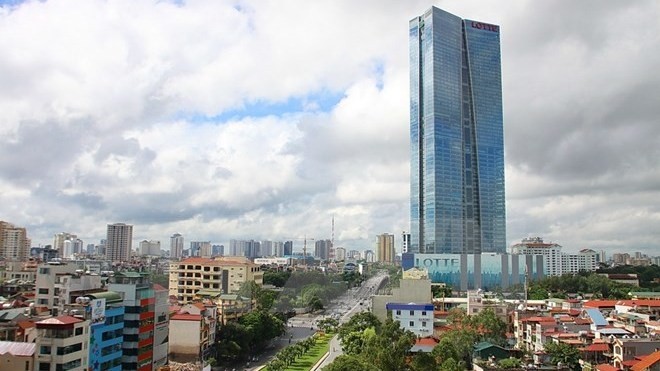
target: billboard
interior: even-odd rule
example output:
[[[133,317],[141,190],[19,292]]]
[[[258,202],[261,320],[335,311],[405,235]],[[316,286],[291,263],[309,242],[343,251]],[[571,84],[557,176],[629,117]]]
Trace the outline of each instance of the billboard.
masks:
[[[90,302],[91,314],[90,320],[92,326],[101,324],[105,324],[105,320],[106,318],[105,314],[106,302],[105,297],[100,299],[94,299]]]

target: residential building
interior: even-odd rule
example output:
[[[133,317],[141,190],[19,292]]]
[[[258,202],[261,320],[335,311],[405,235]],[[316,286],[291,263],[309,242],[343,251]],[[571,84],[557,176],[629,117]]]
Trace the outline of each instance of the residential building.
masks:
[[[90,324],[89,369],[96,370],[122,371],[122,346],[124,339],[123,334],[125,309],[123,305],[123,301],[119,293],[111,291],[105,291],[78,297],[75,302],[66,306],[65,312],[88,320]]]
[[[335,250],[336,257],[335,255],[336,262],[337,261],[342,261],[346,260],[346,249],[342,247],[337,247]]]
[[[153,286],[155,298],[155,324],[154,331],[153,354],[153,370],[159,370],[159,368],[166,365],[168,361],[169,345],[169,294],[168,290],[160,285],[154,284]]]
[[[284,244],[283,251],[284,249],[283,254],[285,256],[289,256],[293,255],[293,241],[285,241]]]
[[[613,345],[613,357],[612,362],[614,366],[622,369],[630,366],[627,362],[635,359],[636,357],[648,355],[655,352],[656,350],[660,349],[660,340],[649,338],[619,338],[614,340]]]
[[[237,292],[246,281],[253,281],[259,285],[263,285],[263,273],[258,265],[243,257],[230,257],[202,258],[193,257],[182,261],[170,263],[169,270],[169,295],[176,296],[179,301],[185,303],[193,300],[197,292],[201,290],[227,294]]]
[[[132,247],[133,226],[122,223],[107,224],[106,253],[106,258],[111,261],[118,262],[128,261],[131,255]]]
[[[41,371],[84,370],[88,369],[89,349],[89,341],[90,337],[89,330],[90,321],[65,315],[39,321],[35,323],[37,330],[36,346],[37,354],[35,362],[35,370]]]
[[[399,322],[401,328],[411,331],[418,337],[425,337],[433,335],[434,307],[432,303],[417,304],[413,303],[386,303],[386,310],[393,320]]]
[[[171,360],[184,363],[189,362],[195,362],[199,360],[207,360],[211,356],[215,342],[217,310],[216,305],[210,302],[206,304],[199,302],[184,305],[183,307],[170,317],[169,327],[171,336],[171,340],[169,343],[169,356]]]
[[[273,255],[277,257],[282,257],[285,255],[284,252],[284,243],[280,241],[275,241],[277,242],[273,242],[272,252],[272,256]]]
[[[540,237],[523,238],[522,241],[512,246],[512,254],[517,255],[542,255],[543,257],[545,274],[556,276],[569,273],[575,274],[582,271],[595,271],[598,267],[599,252],[589,249],[583,249],[577,254],[569,254],[561,252],[562,246],[556,243],[546,242]]]
[[[147,274],[135,272],[117,272],[108,285],[108,290],[120,293],[123,300],[122,304],[125,308],[123,335],[124,341],[122,345],[122,370],[128,370],[151,371],[156,369],[154,362],[154,334],[156,318],[155,313],[156,300],[153,286],[148,279]]]
[[[403,231],[402,234],[402,253],[408,253],[410,248],[410,246],[411,240],[410,242],[411,237],[410,233]]]
[[[25,228],[16,226],[8,222],[0,221],[0,258],[8,261],[12,260],[21,261],[27,260],[30,251],[31,241],[27,236],[27,232]]]
[[[364,251],[364,259],[366,263],[375,263],[376,261],[376,254],[371,250],[368,250]]]
[[[274,245],[273,241],[267,240],[263,241],[261,241],[261,256],[264,257],[272,256],[273,255],[273,251]]]
[[[170,257],[172,258],[179,259],[183,257],[183,255],[184,237],[180,234],[178,233],[174,233],[170,238]]]
[[[211,257],[211,245],[210,241],[190,241],[190,256]]]
[[[8,341],[0,341],[0,364],[4,370],[24,370],[29,371],[34,370],[34,357],[36,348],[36,344],[32,343],[28,343]]]
[[[2,271],[0,271],[0,278],[4,281],[11,281],[13,280],[27,282],[33,282],[36,280],[37,272],[37,263],[35,259],[31,258],[27,261],[9,261],[5,262],[5,269]]]
[[[469,290],[467,293],[467,315],[476,315],[486,309],[490,309],[497,316],[506,322],[508,318],[507,304],[504,302],[499,300],[494,293],[480,290]]]
[[[154,240],[144,240],[140,242],[139,247],[140,251],[140,255],[145,256],[155,256],[157,257],[161,255],[161,246],[160,241]]]
[[[430,253],[479,254],[483,252],[506,252],[503,125],[499,26],[487,23],[463,19],[433,6],[422,15],[411,20],[409,24],[410,68],[411,209],[411,242],[409,251],[413,253]]]
[[[331,240],[319,240],[315,242],[315,244],[314,257],[319,259],[322,260],[329,260],[330,251],[332,243]]]
[[[391,289],[391,294],[383,295],[375,295],[371,297],[372,303],[371,307],[374,315],[383,321],[387,318],[387,303],[432,303],[431,281],[426,273],[419,270],[414,274],[404,274],[403,278],[399,281],[399,287]]]
[[[98,275],[87,274],[74,263],[66,263],[52,262],[45,264],[40,264],[38,268],[35,287],[35,293],[36,305],[48,307],[54,315],[60,314],[65,305],[73,303],[79,292],[101,290],[102,286],[102,277]]]
[[[380,262],[393,263],[396,255],[394,244],[394,235],[392,234],[385,233],[377,236],[376,246],[377,256],[377,261]]]

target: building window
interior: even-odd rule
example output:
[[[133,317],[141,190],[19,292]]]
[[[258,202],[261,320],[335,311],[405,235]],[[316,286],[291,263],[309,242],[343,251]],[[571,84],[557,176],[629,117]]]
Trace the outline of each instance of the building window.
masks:
[[[39,365],[39,371],[50,371],[50,363],[46,363],[40,362]]]
[[[50,274],[50,268],[39,268],[39,274]],[[41,368],[41,363],[40,366]]]
[[[414,327],[414,321],[410,321],[409,323],[409,327]]]
[[[399,310],[397,310],[396,313],[397,315],[401,315],[401,311]]]
[[[75,335],[81,335],[83,332],[83,328],[81,327],[79,327],[75,329]]]
[[[49,289],[47,288],[39,288],[38,290],[38,294],[45,294],[45,295],[49,294]]]
[[[426,311],[422,311],[421,315],[424,316],[428,315],[427,314],[427,312]]]
[[[422,321],[421,324],[422,327],[426,327],[427,323],[426,321]]]
[[[414,314],[414,310],[411,310],[410,313],[411,316],[415,315]]]
[[[51,354],[51,347],[49,346],[42,346],[41,345],[39,354]]]

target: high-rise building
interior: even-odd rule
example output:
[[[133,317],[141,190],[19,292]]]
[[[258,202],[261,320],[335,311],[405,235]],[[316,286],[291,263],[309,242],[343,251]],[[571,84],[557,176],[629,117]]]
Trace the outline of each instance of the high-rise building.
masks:
[[[346,249],[342,247],[337,247],[335,250],[335,259],[338,261],[344,261],[346,258]]]
[[[144,240],[140,242],[139,246],[140,250],[140,254],[146,256],[159,256],[161,255],[160,250],[160,241],[154,240]]]
[[[314,255],[315,257],[321,260],[329,260],[330,251],[332,243],[331,240],[319,240],[315,242],[315,246]]]
[[[174,233],[170,238],[170,257],[173,258],[181,258],[183,255],[184,238],[181,234],[177,233]]]
[[[394,244],[394,235],[392,234],[385,233],[377,236],[377,244],[376,248],[377,254],[377,262],[386,262],[393,263],[396,255]]]
[[[285,256],[289,256],[293,254],[293,241],[285,241],[284,244],[283,255]]]
[[[582,271],[595,271],[598,267],[597,261],[599,255],[596,251],[589,249],[583,249],[577,254],[569,254],[561,251],[562,246],[556,243],[548,242],[544,242],[542,238],[538,237],[523,238],[522,241],[512,246],[512,254],[517,255],[543,255],[544,271],[546,275],[558,276],[564,274],[576,274]]]
[[[463,19],[440,9],[434,7],[409,22],[410,62],[411,214],[411,241],[409,253],[446,253],[479,254],[483,252],[506,252],[505,229],[504,156],[500,48],[500,35],[498,26],[481,22]]]
[[[190,256],[211,257],[212,253],[211,248],[211,241],[190,241]]]
[[[54,235],[53,248],[59,251],[62,257],[69,257],[65,252],[65,242],[75,240],[77,239],[77,235],[66,232],[62,232]],[[72,254],[74,252],[71,252],[71,256]]]
[[[410,233],[403,231],[402,234],[402,253],[408,253],[410,248],[410,241],[411,237]]]
[[[0,258],[7,260],[15,260],[24,261],[28,258],[30,250],[31,241],[27,236],[26,228],[18,227],[5,221],[0,221]]]
[[[106,258],[111,261],[128,261],[131,255],[132,247],[133,226],[122,223],[117,223],[113,224],[108,224],[107,227]]]

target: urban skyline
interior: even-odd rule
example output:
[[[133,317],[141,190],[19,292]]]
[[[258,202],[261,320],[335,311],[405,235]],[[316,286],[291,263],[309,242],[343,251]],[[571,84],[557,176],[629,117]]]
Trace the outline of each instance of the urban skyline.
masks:
[[[369,248],[377,234],[409,231],[409,69],[406,21],[432,6],[501,27],[505,158],[507,186],[507,247],[526,236],[542,236],[573,251],[581,249],[656,252],[660,241],[658,199],[658,108],[654,101],[660,82],[656,73],[660,8],[656,2],[539,3],[492,4],[485,2],[350,2],[273,4],[247,1],[236,4],[209,2],[84,3],[74,9],[59,1],[31,2],[0,2],[0,40],[6,80],[1,84],[0,167],[0,201],[4,205],[2,219],[27,229],[33,245],[50,244],[55,233],[68,231],[87,243],[103,239],[107,223],[123,222],[135,226],[134,241],[159,240],[164,245],[175,231],[197,241],[261,238],[276,240],[291,236],[329,237],[331,215],[336,217],[335,246]],[[323,14],[323,22],[306,14]]]

